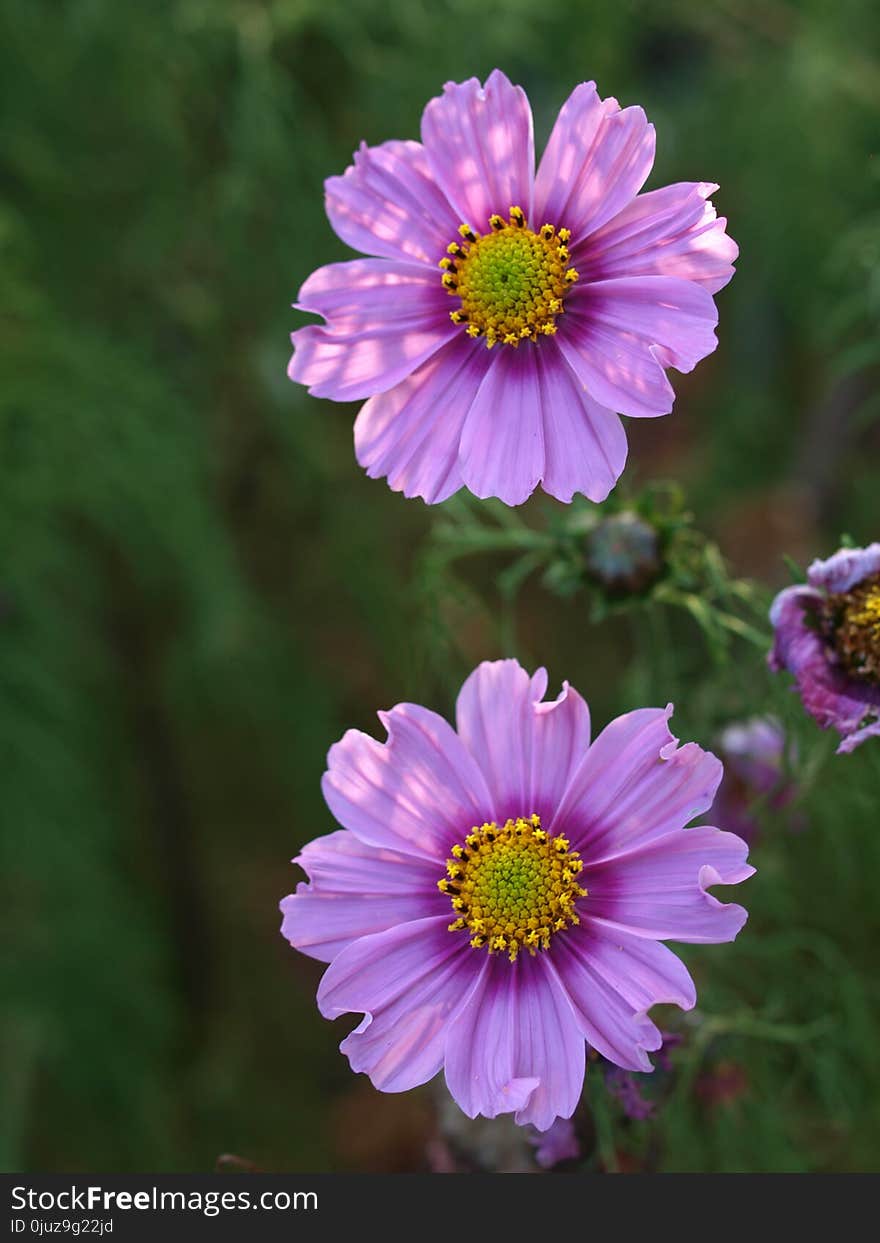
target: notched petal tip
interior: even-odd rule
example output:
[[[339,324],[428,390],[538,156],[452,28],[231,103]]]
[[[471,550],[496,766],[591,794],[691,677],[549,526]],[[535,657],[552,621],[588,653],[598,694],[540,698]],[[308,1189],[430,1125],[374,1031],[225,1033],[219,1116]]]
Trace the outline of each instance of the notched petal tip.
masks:
[[[723,903],[707,890],[714,885],[736,883],[740,882],[723,881],[711,865],[704,865],[699,874],[698,881],[703,897],[715,916],[711,943],[718,944],[733,942],[748,920],[748,910],[735,902]],[[747,876],[754,873],[754,868],[748,870]]]
[[[544,677],[544,688],[541,693],[534,698],[533,703],[535,712],[539,715],[547,715],[564,705],[570,695],[578,695],[567,679],[563,680],[560,692],[554,700],[544,700],[547,686],[547,671],[543,667],[536,672],[536,678],[540,672]]]
[[[669,702],[664,710],[665,724],[669,740],[660,748],[659,755],[660,760],[666,762],[672,761],[697,766],[701,766],[705,769],[704,782],[706,788],[705,797],[713,800],[723,777],[724,769],[722,761],[714,752],[693,741],[682,743],[669,727],[669,723],[674,713],[674,704]],[[695,808],[694,815],[708,809],[712,802]]]
[[[484,1116],[492,1118],[502,1114],[514,1112],[517,1114],[516,1121],[520,1124],[520,1116],[527,1109],[531,1099],[541,1082],[540,1078],[525,1078],[513,1078],[499,1089],[495,1097],[495,1104],[484,1110]]]

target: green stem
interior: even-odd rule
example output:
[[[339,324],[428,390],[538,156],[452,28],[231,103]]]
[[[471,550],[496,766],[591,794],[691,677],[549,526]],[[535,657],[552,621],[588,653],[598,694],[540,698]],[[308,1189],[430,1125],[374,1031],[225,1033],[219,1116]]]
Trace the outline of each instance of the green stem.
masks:
[[[619,1173],[619,1168],[613,1130],[613,1123],[603,1076],[598,1067],[594,1067],[587,1077],[588,1095],[595,1128],[598,1153],[605,1171],[609,1173]]]

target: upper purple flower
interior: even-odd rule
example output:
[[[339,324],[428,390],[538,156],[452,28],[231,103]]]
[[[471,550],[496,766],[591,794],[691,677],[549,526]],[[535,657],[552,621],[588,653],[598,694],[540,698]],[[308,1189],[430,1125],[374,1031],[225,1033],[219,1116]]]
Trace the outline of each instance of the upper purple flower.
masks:
[[[807,584],[790,587],[777,594],[769,615],[775,630],[775,645],[769,657],[770,668],[788,670],[795,676],[804,707],[823,728],[834,727],[842,737],[837,753],[851,752],[871,735],[880,735],[880,542],[861,549],[842,549],[825,561],[815,560],[808,569]]]
[[[343,830],[309,843],[296,860],[311,877],[282,902],[284,936],[301,951],[330,964],[318,989],[318,1006],[327,1018],[358,1011],[366,1017],[341,1045],[354,1070],[366,1072],[379,1090],[400,1091],[427,1082],[443,1067],[451,1094],[469,1117],[515,1112],[517,1121],[546,1130],[557,1117],[570,1117],[581,1094],[586,1044],[622,1068],[651,1071],[647,1052],[661,1048],[662,1036],[645,1012],[657,1002],[693,1007],[696,991],[687,969],[660,941],[721,942],[734,939],[747,917],[741,906],[722,904],[706,892],[711,885],[739,883],[752,873],[742,839],[713,827],[684,828],[711,805],[723,771],[719,760],[692,743],[679,748],[667,725],[672,708],[636,710],[612,722],[591,744],[588,705],[567,683],[556,701],[544,702],[546,671],[530,676],[513,660],[480,664],[464,684],[457,702],[457,730],[428,709],[405,703],[379,715],[389,734],[385,744],[352,729],[330,750],[323,794]]]
[[[371,477],[386,477],[391,488],[436,504],[466,485],[475,495],[519,505],[538,486],[566,503],[578,492],[603,501],[623,471],[628,446],[618,413],[645,418],[669,413],[675,399],[664,368],[689,371],[716,347],[714,294],[730,280],[738,251],[707,197],[718,187],[708,183],[678,183],[637,197],[653,165],[655,137],[642,109],[599,98],[594,82],[578,85],[561,109],[536,175],[532,118],[526,93],[495,69],[483,88],[477,79],[448,84],[423,113],[421,142],[393,141],[355,153],[353,166],[325,183],[330,224],[347,244],[373,257],[322,267],[305,281],[295,305],[327,320],[294,332],[289,375],[317,396],[345,401],[369,398],[355,421],[356,456]]]

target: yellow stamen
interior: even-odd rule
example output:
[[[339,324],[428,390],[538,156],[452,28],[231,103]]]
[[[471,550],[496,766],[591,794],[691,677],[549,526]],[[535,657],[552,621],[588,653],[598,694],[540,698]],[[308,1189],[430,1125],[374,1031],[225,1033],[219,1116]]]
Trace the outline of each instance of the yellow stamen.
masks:
[[[880,573],[855,585],[848,592],[830,595],[826,605],[827,623],[837,658],[848,674],[871,683],[880,684]]]
[[[576,269],[568,266],[570,258],[567,242],[571,236],[570,231],[545,222],[537,232],[530,230],[523,209],[515,205],[509,208],[508,220],[495,213],[488,220],[490,232],[481,235],[465,222],[458,227],[462,242],[452,241],[439,265],[445,269],[441,281],[449,293],[460,300],[460,319],[470,337],[483,337],[488,349],[498,343],[517,348],[523,340],[537,341],[556,332],[555,318],[564,311],[563,301],[568,289],[580,278]]]
[[[449,927],[450,932],[469,931],[472,948],[486,948],[490,954],[505,953],[513,963],[524,946],[530,955],[549,948],[552,937],[579,922],[575,903],[588,892],[574,880],[584,866],[578,854],[569,850],[569,842],[564,836],[549,837],[536,814],[526,818],[509,819],[501,826],[492,821],[472,830],[465,839],[467,849],[455,845],[446,870],[456,869],[455,893],[450,902],[458,918]],[[443,879],[437,883],[442,892],[448,892],[450,881]]]

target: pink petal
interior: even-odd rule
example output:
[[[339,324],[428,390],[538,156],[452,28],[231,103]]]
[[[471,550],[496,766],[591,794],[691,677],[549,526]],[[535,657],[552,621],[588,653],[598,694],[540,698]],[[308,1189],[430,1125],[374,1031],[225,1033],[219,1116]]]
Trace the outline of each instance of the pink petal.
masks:
[[[449,296],[440,283],[439,272],[413,262],[368,258],[327,265],[313,272],[300,289],[295,308],[321,315],[328,321],[326,327],[333,333],[341,335],[363,332],[393,322],[416,320],[429,308],[435,311],[438,322],[448,318]]]
[[[675,395],[659,361],[659,352],[633,334],[608,329],[572,310],[567,317],[566,332],[559,335],[559,346],[567,362],[583,387],[596,402],[609,409],[635,417],[654,417],[671,412]]]
[[[672,712],[671,704],[665,709],[640,709],[624,715],[611,722],[594,741],[560,801],[549,832],[564,832],[589,866],[634,850],[685,826],[712,805],[723,771],[721,761],[692,742],[679,747],[667,724]]]
[[[312,395],[340,401],[356,400],[394,387],[461,330],[449,320],[448,296],[435,273],[418,265],[370,259],[322,267],[307,280],[300,292],[300,309],[316,311],[329,317],[327,327],[310,325],[291,334],[294,351],[288,370],[289,379],[306,385]]]
[[[420,496],[431,505],[445,500],[463,485],[459,465],[459,446],[463,424],[490,361],[485,347],[461,333],[391,391],[372,397],[362,408],[355,423],[355,444],[357,459],[372,479],[387,476],[388,486],[408,497]]]
[[[346,829],[308,843],[294,861],[308,873],[311,882],[298,884],[296,892],[281,901],[283,915],[282,934],[296,949],[328,963],[353,940],[413,920],[447,912],[449,900],[437,891],[438,867],[409,855],[367,846]]]
[[[852,752],[865,741],[869,738],[880,736],[880,713],[867,721],[867,723],[847,736],[843,737],[837,749],[837,754],[846,754]]]
[[[545,458],[542,488],[560,501],[570,503],[575,492],[580,492],[594,502],[604,501],[624,470],[627,454],[627,440],[621,421],[616,414],[597,403],[584,389],[554,342],[547,341],[538,351],[539,398],[543,416],[543,435]]]
[[[662,368],[670,365],[687,372],[718,345],[714,330],[718,315],[711,295],[698,284],[669,277],[646,276],[575,285],[567,300],[563,331],[558,334],[559,347],[583,386],[599,403],[626,415],[650,417],[670,412],[675,396]]]
[[[569,933],[570,939],[576,939],[582,955],[588,959],[594,971],[616,990],[636,1015],[645,1014],[654,1004],[673,1004],[685,1010],[691,1010],[696,1003],[696,987],[684,963],[669,949],[658,942],[619,928],[613,928],[589,917],[579,930]],[[588,898],[582,905],[585,911],[591,903]]]
[[[644,1013],[653,989],[645,977],[650,970],[646,956],[636,957],[629,942],[624,942],[623,956],[630,950],[630,957],[621,961],[619,974],[609,962],[610,951],[606,940],[593,935],[583,927],[554,938],[551,953],[546,957],[572,1004],[579,1027],[590,1046],[615,1064],[625,1069],[647,1071],[654,1069],[646,1052],[659,1049],[663,1043],[660,1032]],[[683,979],[675,977],[658,986],[660,991],[687,996]],[[624,982],[623,971],[627,965],[642,974],[640,978]],[[661,969],[667,977],[670,968],[667,960]],[[653,971],[659,969],[655,960]]]
[[[555,974],[546,968],[545,958],[522,956],[513,965],[503,956],[487,956],[478,983],[449,1028],[446,1055],[446,1081],[453,1098],[471,1119],[479,1114],[491,1118],[506,1112],[515,1112],[517,1124],[531,1124],[546,1131],[557,1117],[570,1117],[577,1105],[583,1084],[586,1050],[569,1001]]]
[[[880,573],[880,541],[862,548],[842,548],[826,560],[815,559],[808,568],[807,581],[811,587],[824,589],[833,593],[845,593],[857,584],[874,575]]]
[[[365,1020],[340,1044],[354,1071],[367,1073],[376,1088],[390,1092],[407,1090],[430,1080],[442,1066],[450,1020],[467,998],[477,976],[477,963],[466,939],[448,932],[449,915],[418,920],[354,942],[333,961],[322,979],[318,992],[318,1006],[324,1017],[333,1018],[347,1012],[365,1012]]]
[[[520,206],[530,219],[534,170],[534,145],[531,109],[523,89],[512,85],[503,73],[494,69],[483,88],[475,77],[460,84],[447,82],[442,96],[432,99],[425,108],[422,121],[422,141],[435,178],[459,218],[455,223],[465,222],[483,233],[493,212],[506,215],[511,206]]]
[[[638,936],[698,943],[733,941],[747,919],[747,912],[735,904],[724,905],[705,891],[711,885],[740,883],[755,872],[746,862],[749,847],[739,836],[709,827],[700,827],[672,833],[642,848],[584,870],[581,883],[589,890],[581,909],[600,920],[635,932]]]
[[[672,277],[647,276],[588,282],[581,290],[575,289],[569,306],[601,326],[640,337],[644,342],[659,346],[663,352],[662,364],[685,372],[690,371],[704,357],[717,347],[717,339],[714,332],[719,317],[712,296],[703,288],[691,282]]]
[[[466,418],[460,442],[460,469],[463,480],[472,493],[481,498],[496,496],[509,505],[519,505],[531,495],[543,475],[545,461],[542,411],[539,396],[536,349],[530,342],[515,350],[508,346],[498,346]]]
[[[344,175],[329,178],[325,183],[327,213],[332,227],[339,237],[354,249],[368,255],[411,259],[430,265],[433,272],[460,223],[433,178],[424,149],[418,142],[393,141],[371,148],[363,143]]]
[[[388,732],[388,741],[382,744],[361,731],[350,730],[330,750],[321,789],[335,819],[368,844],[400,851],[440,863],[439,880],[450,847],[486,816],[490,798],[482,774],[453,729],[442,717],[415,704],[402,704],[378,715]]]
[[[538,224],[546,222],[571,230],[574,245],[620,212],[638,194],[653,165],[655,146],[654,127],[649,124],[641,108],[631,107],[621,111],[615,99],[600,100],[593,81],[577,86],[561,109],[539,167],[535,184],[535,219]]]
[[[586,240],[574,259],[575,265],[590,273],[591,281],[618,277],[663,275],[696,281],[712,295],[726,285],[733,275],[733,263],[738,254],[738,246],[725,232],[726,220],[717,216],[708,196],[719,188],[715,184],[682,182],[640,195],[605,225]]]
[[[590,743],[590,718],[588,706],[579,693],[564,680],[559,697],[548,702],[537,700],[531,704],[529,784],[526,793],[526,805],[543,817],[547,824],[557,802],[587,751]],[[532,687],[539,677],[537,673]]]
[[[542,702],[547,685],[546,671],[541,669],[532,677],[514,660],[481,663],[467,679],[458,696],[456,711],[458,734],[479,765],[491,794],[492,819],[503,822],[507,817],[527,816],[536,813],[548,819],[588,748],[590,728],[589,711],[581,696],[566,684],[556,701]]]

